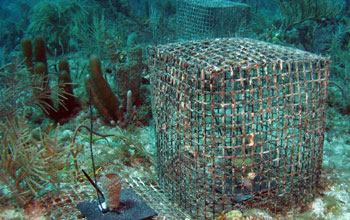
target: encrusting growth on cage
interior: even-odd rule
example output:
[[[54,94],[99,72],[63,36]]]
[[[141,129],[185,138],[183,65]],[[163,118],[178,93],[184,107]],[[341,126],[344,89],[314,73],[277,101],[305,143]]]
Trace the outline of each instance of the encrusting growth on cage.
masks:
[[[157,134],[157,169],[160,186],[181,206],[197,219],[214,219],[225,210],[256,207],[269,209],[272,211],[283,210],[294,205],[311,201],[315,197],[314,189],[318,187],[320,177],[325,126],[325,116],[330,62],[329,58],[299,50],[247,38],[219,38],[210,40],[200,40],[166,44],[148,48],[149,68],[151,73],[152,105]]]

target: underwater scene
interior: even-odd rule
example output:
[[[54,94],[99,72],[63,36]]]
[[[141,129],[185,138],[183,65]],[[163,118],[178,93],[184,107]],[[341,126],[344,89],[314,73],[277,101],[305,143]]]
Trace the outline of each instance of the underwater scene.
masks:
[[[350,0],[56,0],[0,0],[0,220],[39,220],[47,219],[58,220],[75,219],[98,220],[274,220],[301,219],[350,220]]]

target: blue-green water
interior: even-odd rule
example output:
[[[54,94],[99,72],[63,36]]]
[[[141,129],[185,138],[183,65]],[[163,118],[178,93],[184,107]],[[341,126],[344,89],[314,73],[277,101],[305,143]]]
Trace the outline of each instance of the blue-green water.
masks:
[[[57,219],[60,211],[63,219],[76,219],[80,216],[75,204],[81,200],[95,198],[94,190],[82,174],[81,169],[87,170],[93,176],[90,148],[90,143],[93,148],[97,178],[109,172],[117,173],[125,179],[140,178],[148,184],[157,184],[156,165],[156,148],[157,132],[153,122],[149,64],[146,50],[148,46],[193,40],[208,40],[218,37],[245,37],[296,48],[320,55],[329,56],[331,60],[324,148],[321,193],[314,202],[282,213],[269,213],[277,219],[350,219],[349,175],[350,133],[350,62],[350,2],[346,0],[249,0],[245,1],[219,0],[214,1],[186,0],[135,0],[101,1],[85,0],[81,1],[53,0],[48,1],[0,0],[0,143],[1,160],[0,195],[0,219]],[[48,200],[62,200],[66,209],[48,205]],[[258,214],[240,209],[245,219]],[[98,134],[90,137],[91,125]],[[36,42],[39,36],[44,42],[43,46]],[[65,58],[68,62],[68,69],[61,63]],[[77,197],[83,191],[88,191],[87,196]],[[23,45],[25,37],[32,48]],[[168,219],[177,218],[169,214]],[[66,199],[71,195],[71,203]],[[46,59],[42,54],[45,50]]]

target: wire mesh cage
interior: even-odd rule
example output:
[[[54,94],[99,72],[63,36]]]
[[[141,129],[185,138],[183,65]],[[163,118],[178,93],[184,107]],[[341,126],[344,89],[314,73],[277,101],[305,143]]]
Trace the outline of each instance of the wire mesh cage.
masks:
[[[177,0],[176,9],[177,33],[179,38],[190,40],[220,37],[227,37],[234,34],[239,29],[239,25],[246,25],[247,22],[251,14],[250,7],[246,4],[235,2],[228,0]]]
[[[299,50],[245,38],[226,38],[221,39],[181,42],[148,48],[151,77],[153,108],[157,138],[157,169],[160,185],[166,193],[197,219],[211,219],[230,209],[256,207],[269,209],[275,213],[292,205],[308,202],[313,199],[318,186],[321,170],[325,124],[325,116],[330,60],[324,57]]]

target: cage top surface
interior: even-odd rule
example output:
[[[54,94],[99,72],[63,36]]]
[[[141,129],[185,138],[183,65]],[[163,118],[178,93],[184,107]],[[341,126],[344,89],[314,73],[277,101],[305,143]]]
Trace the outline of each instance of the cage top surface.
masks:
[[[233,7],[238,5],[242,5],[246,6],[248,5],[232,1],[226,0],[182,0],[183,2],[197,6],[206,7],[204,8],[208,8],[215,7],[213,8],[229,7]]]
[[[274,44],[247,38],[216,38],[218,39],[191,41],[172,43],[158,46],[150,50],[150,55],[156,56],[157,58],[168,62],[171,60],[177,60],[183,63],[185,62],[187,66],[200,66],[201,69],[224,70],[233,67],[253,67],[257,65],[275,64],[280,65],[284,63],[299,62],[315,62],[319,60],[328,60],[328,58],[293,48]]]

